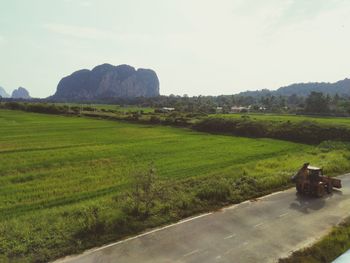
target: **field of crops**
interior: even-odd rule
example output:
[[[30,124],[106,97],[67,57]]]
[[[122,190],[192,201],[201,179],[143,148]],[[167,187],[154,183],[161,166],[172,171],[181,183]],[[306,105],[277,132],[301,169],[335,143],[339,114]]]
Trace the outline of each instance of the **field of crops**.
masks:
[[[302,122],[307,121],[330,125],[335,125],[340,126],[338,125],[346,126],[350,127],[350,117],[331,117],[319,116],[321,117],[316,116],[294,115],[284,115],[266,114],[262,114],[250,113],[248,114],[215,114],[211,115],[212,117],[229,118],[239,119],[240,118],[248,118],[252,120],[270,121],[277,122],[284,122],[288,121],[295,122]]]
[[[88,104],[70,103],[54,103],[55,105],[59,105],[64,106],[64,105],[72,107],[89,107],[93,108],[97,110],[111,110],[121,112],[129,112],[142,111],[145,113],[154,112],[154,109],[150,107],[145,107],[131,106],[124,106],[109,104]]]
[[[130,176],[137,170],[145,170],[153,162],[160,180],[169,184],[175,184],[191,179],[191,183],[186,185],[186,189],[180,188],[172,198],[178,200],[186,199],[176,209],[188,209],[192,203],[198,204],[201,200],[196,197],[197,185],[209,179],[223,177],[235,180],[243,176],[253,178],[260,189],[273,189],[288,185],[289,176],[306,160],[316,165],[324,166],[327,174],[336,174],[350,169],[349,152],[343,149],[323,150],[313,146],[268,139],[254,139],[230,136],[212,135],[189,130],[162,126],[154,126],[85,118],[48,115],[5,110],[0,111],[0,261],[9,259],[34,261],[41,262],[122,237],[122,231],[129,227],[127,220],[120,221],[124,216],[118,205],[117,196],[131,188]],[[163,214],[155,214],[152,223],[144,226],[152,226],[169,222],[178,216],[169,215],[174,207],[169,206]],[[90,226],[94,220],[102,224],[105,232],[95,236],[85,236],[84,231],[91,230]],[[124,232],[142,231],[142,226]]]

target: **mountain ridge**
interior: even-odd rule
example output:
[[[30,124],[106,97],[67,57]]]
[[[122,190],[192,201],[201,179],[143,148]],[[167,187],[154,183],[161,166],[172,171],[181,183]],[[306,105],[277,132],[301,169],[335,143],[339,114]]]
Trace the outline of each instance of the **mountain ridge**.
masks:
[[[10,96],[3,87],[0,86],[0,97],[5,98],[9,98]]]
[[[268,95],[272,95],[291,96],[291,95],[308,96],[312,92],[321,92],[325,94],[334,95],[338,94],[340,96],[350,96],[350,79],[346,78],[345,79],[333,83],[329,82],[316,82],[300,83],[296,83],[281,87],[276,90],[272,90],[266,89],[251,91],[246,91],[238,93],[238,95],[245,96],[259,97]]]
[[[21,87],[20,87],[17,89],[13,90],[11,98],[16,99],[31,99],[31,97],[29,93],[25,88]]]

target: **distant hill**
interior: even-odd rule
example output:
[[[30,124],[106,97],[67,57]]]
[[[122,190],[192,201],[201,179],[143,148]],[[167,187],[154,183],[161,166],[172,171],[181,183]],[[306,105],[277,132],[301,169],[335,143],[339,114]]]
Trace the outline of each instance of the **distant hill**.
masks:
[[[29,99],[31,98],[28,91],[24,88],[22,87],[18,87],[20,88],[16,89],[12,92],[12,96],[11,97],[15,99]]]
[[[255,91],[248,91],[239,93],[239,95],[246,96],[259,97],[267,95],[278,95],[289,96],[295,94],[301,96],[308,96],[312,91],[321,92],[326,94],[333,95],[337,94],[341,96],[350,96],[350,79],[346,79],[333,83],[327,83],[323,82],[319,83],[318,82],[310,83],[303,83],[293,84],[288,86],[282,87],[276,90],[269,90],[267,89]]]
[[[109,64],[102,64],[90,70],[85,69],[77,71],[68,76],[63,78],[58,84],[56,93],[49,99],[60,100],[67,100],[71,101],[78,100],[91,100],[109,98],[122,98],[145,97],[153,97],[159,95],[159,81],[157,75],[153,70],[140,68],[136,70],[134,67],[127,65],[114,66]]]
[[[9,98],[10,96],[3,87],[0,86],[0,97],[5,98]]]

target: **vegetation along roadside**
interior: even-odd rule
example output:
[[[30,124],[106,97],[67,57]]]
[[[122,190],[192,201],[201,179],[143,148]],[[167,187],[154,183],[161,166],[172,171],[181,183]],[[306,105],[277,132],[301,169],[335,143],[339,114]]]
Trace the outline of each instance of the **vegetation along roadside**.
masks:
[[[339,225],[333,228],[333,230],[325,237],[312,246],[293,253],[290,257],[279,260],[279,263],[327,263],[331,262],[340,255],[345,252],[350,248],[350,218],[348,218]]]

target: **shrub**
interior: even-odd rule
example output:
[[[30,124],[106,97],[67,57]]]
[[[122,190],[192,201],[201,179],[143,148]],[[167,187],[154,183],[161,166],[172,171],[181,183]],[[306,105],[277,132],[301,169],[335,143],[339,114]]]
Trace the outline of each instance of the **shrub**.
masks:
[[[128,192],[125,196],[123,206],[123,211],[127,214],[132,216],[141,217],[145,218],[149,216],[151,211],[155,204],[156,197],[160,191],[159,190],[156,184],[156,172],[155,167],[151,166],[146,172],[140,171],[135,172],[133,175],[132,190]]]
[[[218,118],[206,118],[194,125],[193,128],[200,131],[219,133],[228,133],[239,136],[258,137],[262,137],[278,139],[311,144],[318,144],[326,140],[337,140],[350,141],[350,129],[346,127],[320,124],[319,123],[306,121],[302,122],[283,122],[263,121],[251,120],[247,118],[238,119]]]
[[[153,123],[160,123],[161,120],[160,119],[158,116],[154,116],[154,115],[150,117],[150,122]]]
[[[4,108],[10,109],[13,110],[26,110],[26,104],[22,103],[14,102],[7,102],[4,104]]]
[[[26,103],[12,102],[8,102],[3,105],[4,109],[5,108],[13,110],[20,110],[24,111],[40,113],[53,114],[63,114],[68,113],[68,106],[59,106],[54,104],[40,103]]]
[[[328,141],[324,141],[318,145],[318,147],[321,151],[325,152],[329,152],[335,150],[342,150],[342,149],[346,150],[350,150],[350,143],[346,142],[339,141],[335,141],[327,140]]]

